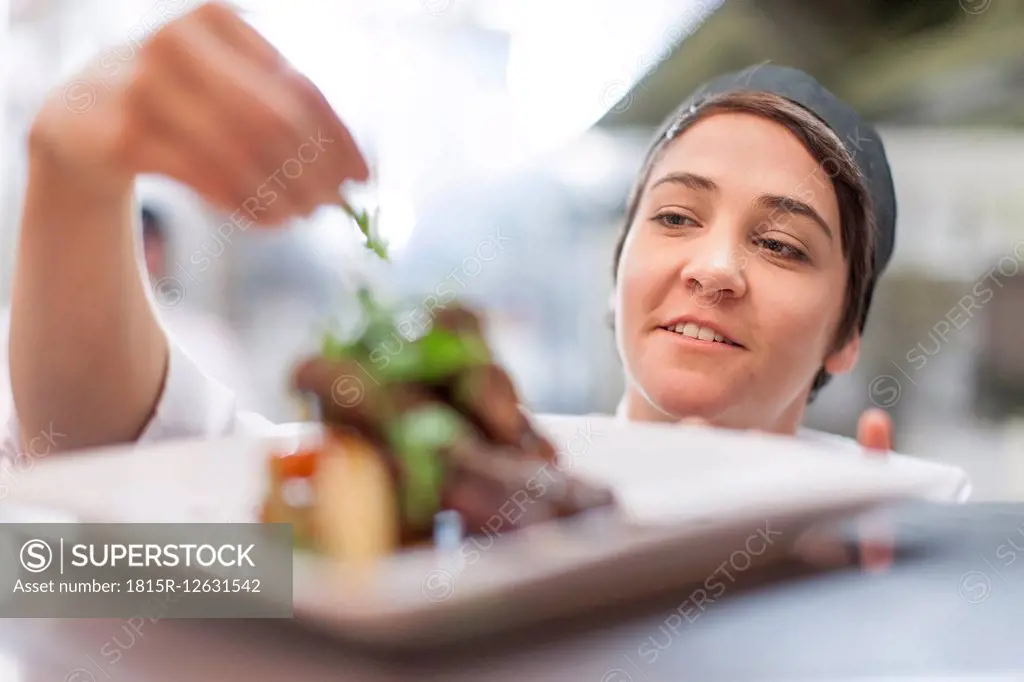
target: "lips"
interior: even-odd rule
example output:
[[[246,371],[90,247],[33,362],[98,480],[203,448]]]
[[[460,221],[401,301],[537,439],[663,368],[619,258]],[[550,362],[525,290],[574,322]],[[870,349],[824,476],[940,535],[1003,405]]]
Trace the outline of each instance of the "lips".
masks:
[[[718,328],[708,323],[692,320],[679,320],[664,325],[660,325],[659,329],[682,335],[691,338],[707,342],[722,343],[726,345],[743,348],[743,346],[725,334]]]

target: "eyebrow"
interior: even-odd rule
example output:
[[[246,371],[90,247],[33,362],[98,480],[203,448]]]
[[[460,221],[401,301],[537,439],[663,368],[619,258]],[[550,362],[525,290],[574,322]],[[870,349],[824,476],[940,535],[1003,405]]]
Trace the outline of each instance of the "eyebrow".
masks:
[[[830,241],[834,238],[832,230],[822,216],[812,207],[806,203],[789,196],[771,195],[761,195],[755,202],[756,206],[773,211],[780,211],[792,215],[810,218],[814,222],[822,229]]]
[[[717,192],[719,189],[716,183],[706,177],[687,172],[670,173],[658,179],[651,187],[652,190],[663,184],[679,184],[693,190],[711,192]]]
[[[791,215],[809,218],[821,228],[830,241],[834,239],[833,231],[821,215],[812,207],[804,202],[789,196],[766,194],[758,197],[753,204],[757,207],[775,212],[780,211]],[[709,178],[689,172],[667,173],[651,185],[652,190],[663,184],[677,184],[696,191],[716,192],[720,189],[717,184]]]

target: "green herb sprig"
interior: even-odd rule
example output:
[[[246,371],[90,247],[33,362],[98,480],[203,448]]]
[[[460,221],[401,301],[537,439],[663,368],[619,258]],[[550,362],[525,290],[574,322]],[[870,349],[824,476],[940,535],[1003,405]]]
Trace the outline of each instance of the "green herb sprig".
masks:
[[[398,329],[396,312],[375,299],[369,287],[363,284],[355,292],[364,320],[358,338],[342,340],[329,331],[324,335],[321,351],[323,356],[340,361],[366,362],[369,366],[365,368],[378,383],[393,384],[423,382],[436,385],[472,367],[490,362],[490,354],[484,340],[476,333],[460,333],[434,326],[418,339],[405,341]],[[432,405],[389,418],[388,438],[392,449],[400,460],[404,474],[401,505],[406,519],[417,526],[425,527],[440,508],[444,471],[442,452],[467,431],[468,426],[455,409],[440,405]],[[380,238],[376,222],[366,210],[356,210],[343,197],[339,204],[355,222],[366,239],[366,247],[383,260],[388,261],[387,244]],[[394,344],[398,346],[397,352],[387,354],[387,362],[379,367],[372,362],[375,353]]]
[[[379,235],[376,216],[372,217],[366,210],[358,210],[352,207],[347,200],[341,198],[340,203],[342,208],[356,223],[361,232],[366,238],[366,247],[373,252],[384,261],[389,261],[387,244]]]
[[[440,405],[428,405],[412,411],[398,418],[392,425],[388,434],[391,446],[401,462],[403,476],[402,505],[406,520],[418,527],[425,527],[440,509],[444,472],[444,463],[440,452],[445,448],[450,447],[469,430],[463,418],[453,409]]]

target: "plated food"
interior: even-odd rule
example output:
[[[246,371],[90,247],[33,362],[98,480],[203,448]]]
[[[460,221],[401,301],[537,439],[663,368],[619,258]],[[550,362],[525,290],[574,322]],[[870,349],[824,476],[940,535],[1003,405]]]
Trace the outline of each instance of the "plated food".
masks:
[[[555,448],[523,411],[512,379],[496,362],[485,340],[479,316],[460,304],[434,311],[431,328],[415,340],[401,336],[393,316],[364,290],[359,293],[365,325],[357,338],[343,342],[329,334],[320,353],[299,363],[292,376],[293,389],[308,398],[325,429],[322,446],[297,452],[274,454],[269,462],[270,484],[263,508],[263,521],[292,523],[298,545],[342,560],[373,559],[413,546],[432,543],[438,531],[450,539],[455,534],[507,533],[523,527],[616,504],[609,490],[571,476],[558,468]]]

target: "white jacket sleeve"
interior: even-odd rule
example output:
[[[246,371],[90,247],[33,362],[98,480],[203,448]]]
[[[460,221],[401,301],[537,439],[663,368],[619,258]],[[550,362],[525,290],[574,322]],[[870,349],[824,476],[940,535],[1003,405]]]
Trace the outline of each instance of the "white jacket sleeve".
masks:
[[[171,339],[168,367],[164,390],[152,419],[140,437],[139,442],[146,443],[169,439],[214,437],[232,435],[260,435],[273,432],[273,424],[258,414],[238,410],[236,395],[222,384],[205,374],[188,354]]]
[[[204,374],[193,359],[172,339],[165,385],[153,417],[138,440],[139,444],[163,440],[185,438],[208,438],[231,435],[271,435],[274,431],[273,424],[261,416],[238,410],[235,394],[215,380]],[[24,447],[29,452],[21,452],[18,419],[12,407],[7,423],[6,433],[0,442],[0,457],[12,459],[20,455],[44,456],[59,443],[60,434],[50,428],[48,433],[25,436]]]

